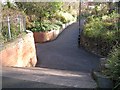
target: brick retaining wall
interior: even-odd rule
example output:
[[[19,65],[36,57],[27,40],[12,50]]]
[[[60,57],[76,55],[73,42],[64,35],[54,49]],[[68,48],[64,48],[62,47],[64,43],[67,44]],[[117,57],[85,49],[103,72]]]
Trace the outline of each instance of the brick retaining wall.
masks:
[[[3,50],[0,51],[0,55],[1,57],[0,59],[2,66],[6,66],[21,67],[28,67],[35,66],[37,62],[36,55],[35,45],[34,42],[33,33],[29,31],[26,32],[28,33],[24,36],[19,38],[13,42],[11,42],[8,44],[4,46]]]

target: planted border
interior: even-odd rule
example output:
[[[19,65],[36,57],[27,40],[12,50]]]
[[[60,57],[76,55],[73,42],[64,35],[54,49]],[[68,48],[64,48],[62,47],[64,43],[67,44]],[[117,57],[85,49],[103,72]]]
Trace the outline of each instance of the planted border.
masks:
[[[71,22],[70,22],[62,25],[62,28],[58,30],[54,30],[42,32],[34,32],[34,37],[35,43],[42,43],[50,41],[55,40],[65,28],[75,22],[75,21]]]

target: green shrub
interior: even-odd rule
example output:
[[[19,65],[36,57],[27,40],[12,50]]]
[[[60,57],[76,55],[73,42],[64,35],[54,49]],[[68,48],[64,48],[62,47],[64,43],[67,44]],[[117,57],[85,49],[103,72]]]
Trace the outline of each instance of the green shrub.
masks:
[[[84,34],[87,36],[95,38],[99,38],[103,32],[104,30],[105,32],[105,28],[103,26],[103,22],[98,18],[97,18],[92,21],[86,24],[84,28],[85,28]]]
[[[61,27],[62,27],[63,23],[64,22],[58,21],[56,22],[55,23],[55,24]]]
[[[32,29],[31,27],[31,31],[36,32],[45,31],[56,30],[60,29],[60,25],[54,24],[56,23],[47,22],[43,22],[41,23],[37,21],[35,21],[34,24],[35,25]]]
[[[118,47],[114,47],[112,51],[109,53],[108,58],[108,62],[107,62],[109,66],[108,70],[106,71],[108,71],[108,75],[115,80],[120,80],[120,46],[116,46]]]
[[[4,43],[11,40],[15,39],[22,33],[24,32],[20,32],[20,26],[18,24],[18,26],[11,24],[10,28],[11,38],[9,37],[8,28],[7,26],[3,26],[1,32],[1,41],[2,39]]]
[[[9,27],[6,26],[2,27],[1,33],[3,37],[1,38],[4,39],[5,43],[9,38],[8,33],[8,28]]]
[[[109,67],[109,68],[104,70],[104,74],[110,77],[114,82],[114,89],[112,90],[120,90],[120,45],[116,45],[118,46],[115,46],[109,54],[107,58],[107,63]]]
[[[58,11],[62,8],[63,3],[61,2],[16,2],[16,6],[17,5],[19,9],[23,10],[27,15],[35,15],[38,19],[39,21],[40,19],[41,23],[43,18],[47,19],[52,18],[54,17],[54,13]]]
[[[120,33],[118,29],[120,28],[118,28],[119,22],[117,22],[118,16],[119,18],[118,14],[112,13],[113,14],[106,15],[99,17],[93,16],[95,15],[88,17],[88,20],[85,26],[84,27],[85,31],[84,29],[84,35],[89,37],[96,38],[102,38],[102,39],[112,43],[114,40],[114,42],[119,39],[118,34]]]
[[[56,18],[64,23],[66,23],[74,20],[75,19],[70,13],[66,12],[65,12],[59,11],[61,12],[57,12],[55,16],[56,16]]]
[[[20,30],[20,21],[19,23],[17,19],[16,19],[19,15],[21,18],[19,18],[23,20],[22,16],[23,17],[25,17],[26,16],[24,12],[19,11],[17,8],[12,8],[10,5],[10,8],[4,8],[3,6],[2,13],[2,24],[0,34],[0,42],[5,43],[7,42],[17,38],[18,36],[22,34],[22,31],[21,33]],[[8,22],[6,21],[8,16],[9,16],[10,20],[10,26],[11,36],[11,40],[10,39],[8,33]],[[24,27],[22,20],[21,23],[21,31],[25,28]]]
[[[0,31],[0,43],[3,44],[5,42],[4,37]]]
[[[96,45],[97,49],[100,49],[100,51],[97,51],[101,53],[99,54],[106,56],[110,51],[112,47],[119,43],[120,43],[120,36],[119,38],[120,33],[119,24],[120,22],[118,22],[119,14],[115,12],[114,12],[112,13],[111,13],[107,15],[99,16],[99,17],[95,15],[89,16],[85,25],[84,24],[84,29],[83,33],[85,37],[90,38],[92,39],[93,43],[96,43],[97,47]]]

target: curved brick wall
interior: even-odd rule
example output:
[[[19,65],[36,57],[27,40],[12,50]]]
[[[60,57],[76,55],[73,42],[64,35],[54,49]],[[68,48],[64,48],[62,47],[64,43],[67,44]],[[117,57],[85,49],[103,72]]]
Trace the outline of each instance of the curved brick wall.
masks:
[[[33,33],[29,31],[26,32],[28,33],[24,36],[20,38],[19,38],[13,42],[8,43],[10,44],[5,45],[2,51],[0,51],[0,55],[1,57],[0,59],[2,66],[6,66],[21,67],[30,67],[35,66],[37,62],[36,55],[35,45],[34,42]]]
[[[55,40],[64,29],[68,26],[75,22],[76,21],[73,21],[62,25],[62,28],[58,30],[54,30],[43,32],[34,32],[34,37],[35,43],[43,43],[49,41]]]

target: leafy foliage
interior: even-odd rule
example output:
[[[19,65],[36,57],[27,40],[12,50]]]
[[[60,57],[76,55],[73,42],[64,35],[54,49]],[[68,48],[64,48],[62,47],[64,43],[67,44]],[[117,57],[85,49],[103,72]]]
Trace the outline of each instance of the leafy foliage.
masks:
[[[120,41],[120,36],[119,38],[120,31],[118,27],[118,25],[120,22],[118,22],[119,14],[115,12],[112,13],[107,15],[99,16],[99,17],[95,15],[89,16],[87,22],[84,27],[85,30],[83,32],[84,36],[85,36],[89,38],[93,38],[95,40],[100,41],[96,43],[98,43],[98,48],[101,48],[101,54],[103,55],[107,55],[113,46],[117,45]],[[107,46],[106,47],[106,48],[103,47]]]
[[[54,12],[55,13],[61,9],[63,3],[61,2],[38,2],[40,3],[36,2],[33,3],[29,2],[16,2],[16,3],[21,10],[21,6],[23,11],[24,10],[25,13],[29,15],[35,15],[35,18],[37,18],[36,20],[34,19],[33,21],[29,21],[32,19],[27,19],[27,28],[31,28],[32,31],[43,31],[47,30],[46,31],[48,30],[55,29],[59,27],[59,25],[51,24],[51,22],[49,23],[43,21],[47,20],[48,20],[48,21],[55,17],[55,16]]]
[[[20,31],[20,21],[16,19],[18,18],[16,17],[20,16],[24,17],[26,15],[24,13],[16,9],[10,8],[4,8],[2,11],[2,15],[1,16],[3,21],[0,23],[2,23],[1,27],[2,25],[0,33],[0,42],[3,43],[7,43],[5,42],[10,41],[9,35],[8,32],[8,25],[7,18],[9,14],[10,22],[10,26],[11,34],[11,38],[12,40],[15,39],[20,35],[23,35],[21,34],[25,32],[21,32]],[[22,30],[21,31],[23,30],[23,23],[21,20],[22,27],[21,28]],[[21,19],[23,19],[22,17]]]
[[[44,29],[49,30],[50,28],[53,29],[59,26],[60,24],[62,27],[61,23],[66,23],[70,21],[75,20],[75,19],[70,13],[66,12],[64,12],[62,11],[63,7],[63,2],[38,2],[40,3],[32,2],[33,3],[29,2],[16,2],[16,3],[20,9],[24,11],[27,15],[29,15],[29,17],[27,17],[26,22],[27,20],[26,24],[27,22],[27,28],[31,29],[32,27],[32,31],[40,31],[38,30],[42,31],[42,28],[44,32]],[[36,21],[39,22],[39,27],[32,22]],[[51,21],[49,22],[53,24],[52,25],[48,25],[50,24],[46,22],[47,23],[43,22],[46,20]],[[60,23],[56,22],[59,24],[54,23],[53,19],[56,19],[58,22],[58,19]],[[32,16],[36,16],[35,17],[33,20]],[[47,29],[46,27],[47,25]],[[34,27],[35,26],[37,27]]]
[[[98,54],[100,54],[107,57],[107,61],[108,69],[103,70],[103,72],[104,74],[109,76],[110,77],[117,82],[115,82],[115,86],[114,88],[115,90],[119,90],[120,88],[120,43],[120,36],[119,38],[120,32],[120,22],[119,20],[120,16],[117,11],[114,10],[116,6],[113,6],[116,4],[110,3],[106,3],[108,4],[103,4],[102,8],[100,4],[99,4],[95,6],[93,10],[90,14],[94,14],[92,15],[87,17],[87,19],[86,23],[84,27],[83,35],[89,40],[90,40],[90,43],[87,42],[88,45],[85,45],[89,47],[90,45],[94,45],[95,47],[93,48],[97,48],[97,52],[101,52]]]
[[[3,40],[2,43],[4,43],[11,40],[16,39],[18,36],[23,34],[25,32],[20,32],[20,26],[18,26],[20,25],[16,26],[13,24],[12,23],[10,29],[11,35],[11,39],[10,39],[8,31],[8,27],[7,26],[3,26],[1,32],[1,39]]]
[[[64,23],[66,23],[74,20],[75,19],[70,13],[66,12],[63,12],[61,11],[56,13],[56,18]]]
[[[115,80],[120,80],[120,46],[116,46],[118,47],[114,47],[112,51],[109,53],[108,58],[108,62],[107,62],[109,66],[108,71],[108,73],[107,74],[112,78]]]
[[[109,66],[109,68],[105,70],[104,70],[106,75],[112,78],[115,82],[115,86],[113,90],[119,90],[120,88],[120,45],[116,46],[115,46],[109,54],[107,60],[108,62],[107,63]]]
[[[15,9],[13,10],[17,9],[15,4],[13,3],[9,0],[7,0],[6,3],[7,4],[2,4],[3,9]]]
[[[39,19],[39,17],[44,18],[48,18],[49,16],[49,18],[53,16],[53,15],[58,9],[59,11],[62,5],[62,3],[60,2],[38,2],[40,3],[36,2],[31,2],[33,3],[29,2],[16,2],[17,6],[21,9],[27,14],[30,15],[30,14],[34,15],[35,14]]]
[[[60,25],[57,24],[59,23],[54,24],[56,23],[46,22],[41,22],[41,23],[37,21],[35,21],[34,24],[35,26],[30,30],[34,32],[45,31],[56,30],[60,29]],[[41,24],[41,25],[40,26],[40,24]]]

